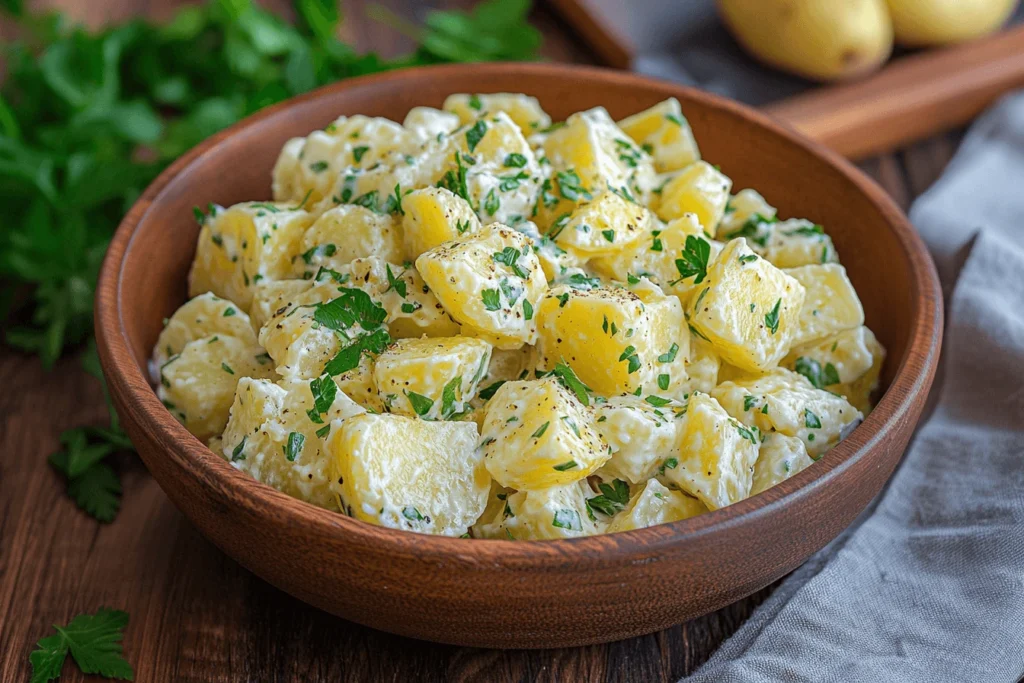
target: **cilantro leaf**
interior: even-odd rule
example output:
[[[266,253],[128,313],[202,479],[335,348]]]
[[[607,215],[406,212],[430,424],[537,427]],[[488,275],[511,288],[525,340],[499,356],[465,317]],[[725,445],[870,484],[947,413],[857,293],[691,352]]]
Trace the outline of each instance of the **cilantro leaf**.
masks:
[[[134,672],[131,666],[122,656],[123,648],[121,642],[129,617],[126,612],[102,608],[92,615],[86,614],[78,615],[66,626],[54,626],[57,635],[44,638],[37,643],[38,649],[29,654],[33,670],[32,683],[43,683],[59,676],[64,659],[69,651],[81,671],[87,674],[98,674],[105,677],[134,681]]]

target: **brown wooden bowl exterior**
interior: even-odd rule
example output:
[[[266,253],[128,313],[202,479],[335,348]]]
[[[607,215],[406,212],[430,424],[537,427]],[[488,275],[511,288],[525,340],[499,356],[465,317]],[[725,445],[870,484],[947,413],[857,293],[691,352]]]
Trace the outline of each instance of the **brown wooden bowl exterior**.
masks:
[[[96,327],[103,368],[121,419],[144,462],[170,498],[210,540],[259,576],[308,603],[362,624],[411,637],[469,646],[532,648],[585,645],[646,634],[725,606],[784,576],[841,532],[881,489],[902,455],[923,407],[939,358],[942,324],[941,297],[935,270],[926,249],[901,212],[877,185],[839,157],[741,105],[670,83],[602,69],[536,64],[492,64],[429,67],[349,80],[268,109],[211,138],[178,160],[149,187],[119,226],[103,265],[97,296]],[[286,139],[322,127],[341,114],[380,115],[399,120],[415,105],[439,106],[450,92],[524,92],[536,96],[555,119],[601,104],[617,119],[673,95],[681,101],[705,156],[735,180],[735,188],[756,187],[786,216],[802,216],[826,225],[863,300],[868,323],[890,352],[882,383],[889,388],[863,424],[818,463],[773,489],[724,509],[681,522],[613,535],[548,542],[454,539],[379,528],[293,499],[234,469],[183,428],[158,401],[144,370],[163,321],[186,299],[186,277],[198,231],[190,209],[212,201],[223,205],[270,196],[270,168]]]

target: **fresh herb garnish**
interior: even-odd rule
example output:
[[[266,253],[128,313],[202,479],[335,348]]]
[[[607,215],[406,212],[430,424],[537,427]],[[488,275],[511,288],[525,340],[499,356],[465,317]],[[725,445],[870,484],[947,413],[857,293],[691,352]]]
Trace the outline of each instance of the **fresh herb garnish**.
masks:
[[[670,284],[675,284],[687,278],[694,277],[693,284],[700,284],[706,278],[708,263],[710,256],[710,244],[704,238],[692,235],[688,235],[685,241],[684,248],[681,254],[681,258],[675,260],[675,265],[681,277]]]
[[[123,657],[123,631],[129,620],[129,615],[124,611],[102,608],[94,614],[80,614],[65,626],[53,626],[58,633],[39,640],[36,649],[29,656],[32,671],[31,683],[45,683],[59,677],[69,651],[82,673],[99,675],[107,678],[133,680],[134,672],[131,666]]]

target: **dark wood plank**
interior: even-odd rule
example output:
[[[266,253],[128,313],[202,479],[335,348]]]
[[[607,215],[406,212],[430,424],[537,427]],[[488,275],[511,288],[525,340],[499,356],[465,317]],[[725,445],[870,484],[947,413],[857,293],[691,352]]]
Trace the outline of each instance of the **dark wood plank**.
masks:
[[[512,681],[673,681],[699,667],[770,593],[770,588],[711,615],[642,638],[586,648],[542,651],[494,651],[434,645],[369,630],[313,609],[257,579],[198,534],[167,499],[134,455],[122,454],[115,459],[125,490],[122,512],[112,525],[99,525],[78,511],[66,496],[61,478],[46,463],[46,456],[57,449],[60,429],[103,420],[105,413],[98,384],[79,370],[74,359],[66,359],[48,373],[33,358],[0,349],[0,509],[0,681],[20,681],[29,678],[28,655],[37,640],[78,613],[109,605],[131,613],[124,646],[139,681]],[[955,135],[931,141],[862,165],[905,205],[933,181],[955,147]],[[69,7],[94,24],[121,19],[139,12],[160,17],[181,0],[93,0],[89,3],[51,0],[46,5]],[[367,2],[349,2],[345,32],[363,48],[394,54],[409,46],[389,30],[360,19]],[[546,34],[546,55],[562,61],[592,61],[593,56],[575,43],[558,20],[542,6],[531,17]],[[413,1],[384,3],[402,16],[418,16],[423,7]],[[66,665],[61,681],[85,680],[72,664]],[[264,4],[287,8],[287,0]],[[466,6],[468,2],[448,2],[444,6]]]

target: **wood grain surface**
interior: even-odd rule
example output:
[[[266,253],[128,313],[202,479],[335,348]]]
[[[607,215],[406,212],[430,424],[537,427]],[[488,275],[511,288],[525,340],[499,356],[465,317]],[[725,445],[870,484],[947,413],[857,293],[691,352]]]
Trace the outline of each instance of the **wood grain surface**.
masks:
[[[308,607],[257,579],[201,537],[168,500],[135,456],[126,453],[116,459],[125,490],[123,509],[112,525],[100,525],[79,512],[65,494],[62,480],[44,461],[57,447],[58,430],[104,419],[105,412],[98,384],[79,370],[72,358],[46,373],[33,358],[5,349],[0,350],[0,558],[0,681],[28,680],[28,656],[36,640],[49,634],[52,623],[65,623],[75,614],[105,606],[125,609],[132,615],[125,637],[126,657],[135,665],[137,681],[673,681],[697,668],[767,596],[767,590],[708,616],[644,637],[601,646],[549,651],[496,651],[438,646],[371,631]],[[936,179],[955,149],[958,136],[948,135],[922,142],[906,150],[861,163],[904,208]],[[535,19],[547,36],[547,53],[557,60],[588,61],[587,52],[575,46],[561,25],[539,9]],[[125,16],[136,10],[166,15],[167,0],[92,0],[89,7],[104,7],[101,18]],[[360,30],[360,3],[347,3],[349,31],[359,36],[363,47],[385,48],[369,42],[375,29]],[[66,664],[61,681],[86,681],[71,663]],[[405,13],[417,2],[385,3]],[[397,52],[391,33],[375,39]]]

